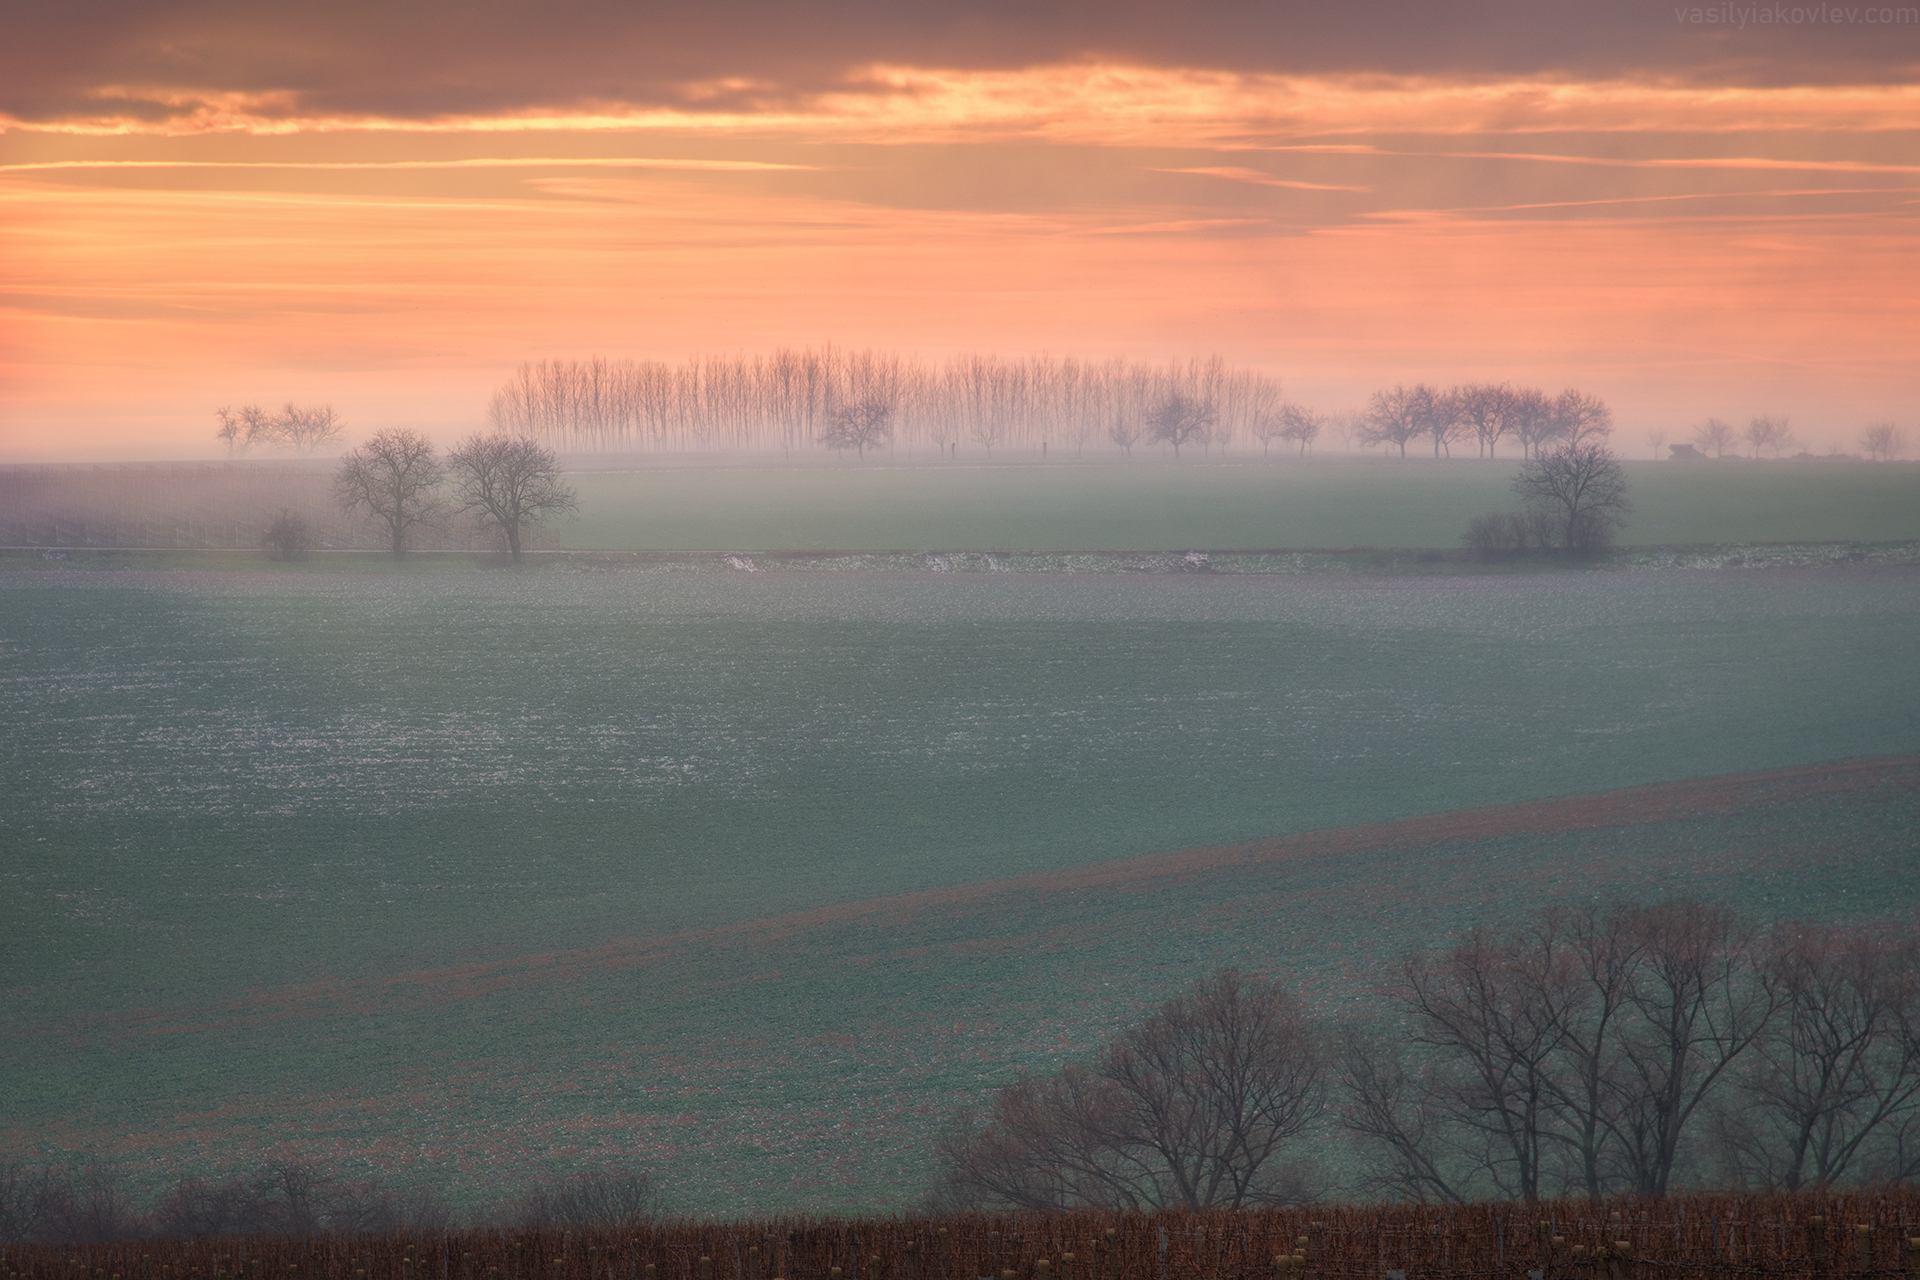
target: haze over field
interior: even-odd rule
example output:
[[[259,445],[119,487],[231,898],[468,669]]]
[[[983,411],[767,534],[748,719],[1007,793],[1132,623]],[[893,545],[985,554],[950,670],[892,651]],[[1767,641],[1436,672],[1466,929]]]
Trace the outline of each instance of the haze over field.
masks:
[[[0,1273],[135,1275],[89,1242],[279,1232],[310,1280],[416,1280],[480,1274],[448,1221],[512,1226],[479,1251],[490,1278],[638,1279],[649,1214],[774,1214],[1235,1209],[1215,1278],[1266,1272],[1250,1243],[1301,1240],[1272,1207],[1389,1196],[1463,1203],[1748,1188],[1787,1193],[1920,1183],[1920,233],[1920,6],[1201,1],[1198,5],[565,0],[105,0],[12,6],[0,52]],[[661,1253],[663,1280],[957,1279],[842,1249],[860,1223],[793,1264]],[[142,1253],[141,1277],[261,1274],[287,1258],[229,1242]],[[1315,1244],[1275,1275],[1331,1280],[1414,1274],[1381,1237],[1334,1268]],[[1478,1206],[1496,1267],[1523,1268],[1535,1211]],[[1423,1212],[1415,1235],[1458,1275],[1486,1251]],[[1774,1233],[1745,1207],[1744,1275]],[[1720,1201],[1693,1202],[1721,1274]],[[1870,1247],[1919,1200],[1878,1200]]]

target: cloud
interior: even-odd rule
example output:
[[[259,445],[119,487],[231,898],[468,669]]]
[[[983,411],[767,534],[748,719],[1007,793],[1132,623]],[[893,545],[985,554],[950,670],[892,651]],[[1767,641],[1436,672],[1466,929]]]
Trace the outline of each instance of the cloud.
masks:
[[[1631,80],[1680,87],[1899,84],[1920,68],[1920,14],[1910,24],[1820,20],[1732,23],[1693,21],[1686,6],[1630,0],[1623,3],[1391,0],[1345,6],[1284,0],[1212,0],[1178,7],[1138,0],[1063,0],[1045,5],[988,0],[903,5],[894,0],[845,0],[824,6],[753,0],[675,6],[594,0],[533,6],[498,0],[277,0],[75,0],[75,4],[16,6],[0,61],[0,115],[37,127],[114,120],[131,129],[267,128],[275,121],[436,121],[554,115],[615,118],[651,112],[758,116],[808,110],[819,95],[912,96],[916,87],[863,73],[875,65],[1002,73],[1086,63],[1259,77],[1433,77],[1462,80]]]
[[[1159,172],[1207,176],[1255,185],[1299,190],[1362,193],[1370,192],[1372,187],[1329,184],[1280,179],[1256,170],[1231,166],[1212,167],[1160,168],[1153,171]]]

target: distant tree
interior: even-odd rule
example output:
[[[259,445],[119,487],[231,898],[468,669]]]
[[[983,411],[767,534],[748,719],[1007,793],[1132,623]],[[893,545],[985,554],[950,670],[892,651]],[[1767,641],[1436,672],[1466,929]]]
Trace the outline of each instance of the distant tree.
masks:
[[[1496,456],[1498,440],[1511,431],[1514,394],[1511,388],[1503,384],[1474,384],[1458,388],[1455,393],[1460,420],[1475,436],[1480,456],[1491,458]]]
[[[1724,457],[1727,447],[1735,440],[1735,431],[1731,424],[1717,418],[1710,417],[1695,426],[1692,431],[1693,441],[1703,453],[1711,451],[1717,459]]]
[[[445,474],[433,445],[422,433],[395,427],[375,434],[364,444],[343,457],[334,477],[334,496],[341,507],[351,512],[362,509],[385,525],[393,559],[403,559],[414,529],[439,523],[447,511],[434,492]]]
[[[1440,458],[1443,450],[1450,457],[1451,443],[1460,436],[1467,424],[1462,414],[1460,400],[1454,391],[1422,384],[1414,388],[1413,409],[1419,434],[1432,437],[1435,459]]]
[[[1176,390],[1164,394],[1150,416],[1151,439],[1172,444],[1177,459],[1183,444],[1196,439],[1206,443],[1217,420],[1217,411],[1211,403],[1199,396]]]
[[[1280,411],[1280,437],[1298,443],[1299,455],[1303,458],[1307,450],[1319,436],[1326,425],[1325,420],[1306,407],[1290,401],[1283,404]]]
[[[243,452],[246,446],[244,427],[238,414],[228,406],[222,406],[214,411],[219,425],[216,431],[216,438],[225,445],[230,459]]]
[[[1662,427],[1650,428],[1644,435],[1652,451],[1653,458],[1657,461],[1661,459],[1669,438],[1669,434],[1666,428]]]
[[[1143,437],[1143,427],[1139,419],[1133,415],[1123,411],[1114,415],[1107,429],[1107,436],[1113,443],[1121,447],[1130,458],[1131,448]]]
[[[1611,410],[1600,397],[1568,388],[1553,399],[1551,413],[1553,439],[1568,447],[1604,442],[1612,433],[1613,423]]]
[[[1260,413],[1251,424],[1250,431],[1254,438],[1261,442],[1263,457],[1267,456],[1272,441],[1285,438],[1285,423],[1282,413],[1278,411]]]
[[[1405,458],[1407,443],[1421,433],[1423,424],[1420,414],[1420,387],[1410,389],[1397,384],[1392,390],[1374,393],[1359,430],[1359,438],[1365,446],[1388,445],[1398,447],[1400,457]]]
[[[344,423],[330,404],[299,407],[289,401],[271,421],[271,438],[277,442],[291,444],[301,453],[314,451],[339,439],[344,431]]]
[[[275,444],[279,438],[276,419],[257,404],[249,404],[235,410],[225,405],[214,411],[219,424],[215,436],[226,445],[230,457],[242,455],[255,444]]]
[[[331,405],[297,406],[289,401],[279,414],[269,414],[257,404],[243,405],[237,411],[225,405],[214,411],[219,424],[215,437],[225,444],[230,457],[242,455],[253,445],[290,445],[300,452],[310,452],[339,439],[345,426]]]
[[[1570,551],[1589,551],[1606,546],[1631,508],[1627,498],[1628,483],[1617,459],[1603,444],[1569,444],[1525,462],[1512,487],[1528,507],[1553,517],[1556,542]]]
[[[1523,460],[1538,455],[1544,447],[1555,439],[1559,428],[1554,401],[1538,388],[1523,388],[1513,391],[1505,408],[1510,432],[1521,444]]]
[[[1783,416],[1762,416],[1753,417],[1741,436],[1751,448],[1751,457],[1758,458],[1762,449],[1768,450],[1776,457],[1799,442],[1789,429],[1789,420]]]
[[[262,538],[262,545],[269,559],[286,562],[304,559],[313,544],[313,538],[307,522],[304,517],[283,507],[280,512],[268,526]]]
[[[523,528],[553,517],[575,512],[578,506],[576,491],[561,481],[555,454],[529,437],[500,433],[488,435],[474,434],[450,451],[446,461],[454,486],[454,505],[496,527],[506,539],[513,562],[521,562]]]
[[[1900,456],[1906,444],[1904,433],[1892,422],[1870,424],[1863,432],[1860,438],[1860,446],[1871,461],[1889,461]]]
[[[999,1092],[982,1124],[963,1118],[940,1141],[950,1202],[1040,1210],[1086,1207],[1137,1209],[1239,1207],[1297,1199],[1300,1189],[1281,1166],[1281,1154],[1317,1114],[1328,1058],[1322,1036],[1294,996],[1276,983],[1226,969],[1166,1003],[1150,1019],[1120,1034],[1093,1065],[1073,1064],[1054,1077],[1024,1076]]]
[[[836,406],[827,428],[819,438],[819,443],[838,451],[854,447],[860,460],[864,461],[864,449],[870,447],[879,448],[890,442],[893,435],[894,404],[880,397],[865,397]]]

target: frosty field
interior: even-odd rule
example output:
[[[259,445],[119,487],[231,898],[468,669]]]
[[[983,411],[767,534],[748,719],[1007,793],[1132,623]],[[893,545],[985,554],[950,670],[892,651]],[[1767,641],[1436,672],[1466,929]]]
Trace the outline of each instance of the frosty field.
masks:
[[[0,968],[5,985],[3,1158],[89,1149],[177,1170],[235,1164],[279,1145],[431,1178],[470,1199],[514,1172],[638,1149],[691,1209],[883,1207],[913,1200],[926,1137],[943,1110],[1031,1064],[1091,1045],[1119,1018],[1224,959],[1294,972],[1336,1006],[1402,945],[1558,896],[1687,888],[1773,914],[1798,897],[1831,914],[1884,914],[1920,904],[1913,771],[1882,776],[1859,794],[1784,793],[1636,829],[1480,830],[1357,844],[1226,874],[1103,878],[1089,869],[1126,859],[1549,797],[1920,751],[1920,571],[1835,569],[1364,579],[1248,576],[448,574],[425,576],[40,572],[0,575],[0,720],[9,730],[0,766]],[[979,891],[966,909],[846,910],[846,905],[1048,873],[1069,877],[1046,891]]]

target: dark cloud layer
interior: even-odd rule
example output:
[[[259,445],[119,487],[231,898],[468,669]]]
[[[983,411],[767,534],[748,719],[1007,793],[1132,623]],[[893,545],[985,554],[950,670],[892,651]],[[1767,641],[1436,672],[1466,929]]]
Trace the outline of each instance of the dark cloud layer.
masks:
[[[1905,82],[1920,68],[1920,19],[1909,0],[1893,6],[1725,0],[1703,5],[1662,0],[1435,3],[1431,0],[1372,0],[1366,3],[1230,0],[1181,5],[1135,0],[1071,0],[1047,5],[997,0],[844,0],[826,7],[776,0],[664,5],[591,0],[539,5],[481,0],[367,0],[319,4],[263,0],[110,0],[100,3],[9,5],[8,39],[0,43],[0,112],[39,122],[101,113],[100,90],[117,85],[134,91],[114,109],[154,120],[189,109],[200,94],[284,94],[287,113],[420,118],[585,105],[766,107],[844,84],[849,70],[873,62],[968,69],[1003,69],[1092,58],[1159,66],[1276,73],[1651,78],[1677,82],[1758,85]]]

